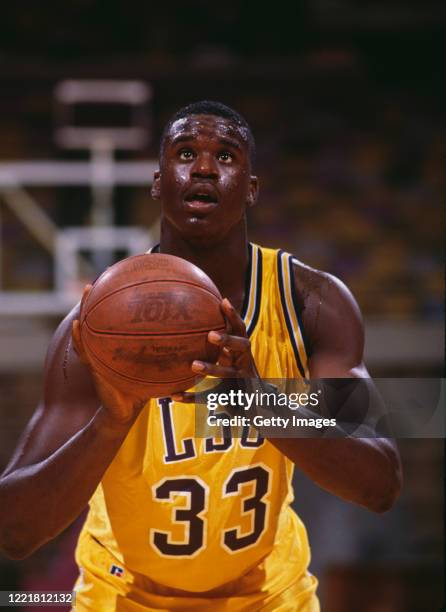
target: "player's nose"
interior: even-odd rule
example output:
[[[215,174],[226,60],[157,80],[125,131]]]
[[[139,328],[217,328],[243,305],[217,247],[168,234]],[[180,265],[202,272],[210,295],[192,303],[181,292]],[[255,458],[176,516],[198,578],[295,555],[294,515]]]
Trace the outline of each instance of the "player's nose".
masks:
[[[218,167],[215,159],[213,155],[209,153],[205,152],[197,156],[193,165],[191,173],[193,177],[198,178],[218,178]]]

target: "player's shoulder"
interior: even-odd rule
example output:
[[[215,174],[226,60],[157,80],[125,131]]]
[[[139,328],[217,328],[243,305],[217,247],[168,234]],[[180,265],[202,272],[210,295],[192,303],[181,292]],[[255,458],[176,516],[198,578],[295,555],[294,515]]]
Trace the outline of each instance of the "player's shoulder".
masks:
[[[356,300],[348,287],[343,281],[333,274],[311,267],[292,255],[292,265],[294,276],[296,292],[301,293],[303,298],[315,295],[319,298],[324,297],[324,299],[339,305],[345,304],[346,306],[351,305],[358,308]]]
[[[301,261],[296,257],[292,255],[292,265],[296,300],[302,315],[302,320],[306,336],[312,345],[323,335],[331,335],[334,328],[342,329],[346,333],[348,332],[363,337],[363,322],[361,312],[357,302],[352,293],[345,283],[335,275],[312,267]]]

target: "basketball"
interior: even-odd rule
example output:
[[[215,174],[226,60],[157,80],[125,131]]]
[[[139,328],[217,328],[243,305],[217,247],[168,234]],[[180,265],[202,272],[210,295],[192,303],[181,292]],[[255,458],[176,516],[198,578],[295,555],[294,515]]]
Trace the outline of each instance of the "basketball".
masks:
[[[178,257],[162,254],[145,254],[130,257],[119,262],[107,269],[96,281],[82,306],[80,317],[80,327],[83,346],[94,369],[120,390],[148,397],[161,397],[185,390],[193,386],[199,377],[191,371],[191,363],[196,359],[215,363],[218,357],[218,348],[207,341],[209,330],[223,331],[226,326],[220,307],[221,297],[217,287],[203,271],[194,265]]]

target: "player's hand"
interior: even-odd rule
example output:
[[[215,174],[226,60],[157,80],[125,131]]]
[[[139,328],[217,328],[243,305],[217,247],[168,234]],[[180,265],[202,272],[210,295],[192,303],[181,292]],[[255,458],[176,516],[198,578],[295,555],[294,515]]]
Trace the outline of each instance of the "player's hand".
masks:
[[[99,373],[93,367],[83,346],[80,331],[80,320],[74,320],[72,326],[72,334],[73,346],[79,358],[89,369],[92,375],[97,393],[102,405],[105,409],[111,419],[111,424],[119,425],[127,423],[137,416],[146,403],[148,399],[135,396],[121,391],[114,386]],[[92,288],[92,285],[86,285],[83,292],[80,311]]]
[[[251,347],[244,322],[239,314],[226,297],[221,304],[222,311],[229,325],[229,332],[222,332],[210,331],[208,335],[208,341],[220,347],[220,355],[216,364],[195,360],[190,367],[196,375],[212,376],[222,379],[250,379],[259,378],[257,368],[251,351]],[[172,395],[174,401],[190,402],[197,401],[197,395],[185,392]],[[224,388],[224,381],[219,387]],[[209,391],[215,392],[215,387]]]

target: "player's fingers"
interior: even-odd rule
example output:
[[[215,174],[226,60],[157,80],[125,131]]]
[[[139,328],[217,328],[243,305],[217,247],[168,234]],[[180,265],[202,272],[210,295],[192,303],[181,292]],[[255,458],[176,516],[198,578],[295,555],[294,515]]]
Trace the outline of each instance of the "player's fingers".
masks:
[[[208,335],[209,342],[228,349],[233,352],[240,353],[245,352],[250,350],[250,340],[246,337],[242,337],[222,332],[211,331]]]
[[[223,313],[227,319],[230,325],[231,329],[231,333],[236,336],[247,337],[246,328],[243,320],[239,314],[226,297],[222,301],[221,306]]]
[[[86,364],[89,364],[85,351],[83,347],[80,332],[80,323],[77,319],[72,322],[72,336],[73,346],[75,351],[79,357],[82,362]]]
[[[193,372],[203,375],[209,375],[221,378],[237,378],[241,375],[239,371],[232,367],[223,366],[206,362],[195,360],[192,364],[191,368]]]
[[[208,396],[212,394],[227,392],[235,386],[229,381],[225,380],[221,380],[213,386],[202,391],[190,392],[181,392],[170,395],[174,401],[188,403],[207,404]]]
[[[174,401],[184,403],[191,403],[195,402],[196,394],[191,392],[183,392],[179,393],[176,393],[171,395],[171,397]]]
[[[174,401],[186,403],[206,404],[209,392],[205,392],[197,392],[199,393],[191,392],[185,392],[177,393],[170,396]]]
[[[231,352],[227,347],[223,347],[223,348],[218,359],[218,364],[224,366],[231,366],[234,360],[234,356]]]

